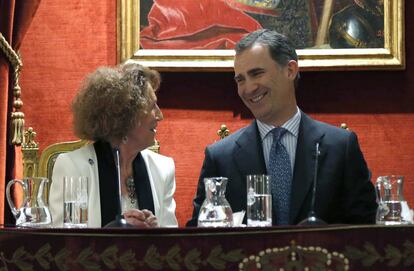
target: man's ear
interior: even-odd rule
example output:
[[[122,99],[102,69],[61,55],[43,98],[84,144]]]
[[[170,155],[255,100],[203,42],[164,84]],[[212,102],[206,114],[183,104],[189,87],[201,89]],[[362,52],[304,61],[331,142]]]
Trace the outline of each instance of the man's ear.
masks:
[[[289,77],[292,81],[293,80],[295,79],[297,74],[299,70],[298,64],[297,61],[293,60],[290,60],[287,65],[288,79]]]

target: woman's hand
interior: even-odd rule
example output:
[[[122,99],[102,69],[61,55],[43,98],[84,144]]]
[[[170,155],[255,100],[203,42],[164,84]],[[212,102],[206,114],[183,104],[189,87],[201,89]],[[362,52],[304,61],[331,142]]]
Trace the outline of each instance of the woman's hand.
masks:
[[[132,209],[127,211],[123,213],[123,215],[127,222],[132,225],[141,228],[150,228],[157,227],[158,225],[157,219],[154,214],[150,211],[146,209],[140,210],[136,209]]]

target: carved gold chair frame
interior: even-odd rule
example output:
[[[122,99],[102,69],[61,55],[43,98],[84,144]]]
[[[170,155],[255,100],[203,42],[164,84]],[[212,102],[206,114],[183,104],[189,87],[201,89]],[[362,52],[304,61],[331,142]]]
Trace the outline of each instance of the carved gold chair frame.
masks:
[[[89,141],[85,140],[80,140],[61,142],[53,144],[45,148],[39,156],[39,144],[35,140],[36,134],[30,126],[24,133],[24,141],[22,145],[23,171],[23,176],[28,177],[46,177],[51,181],[51,176],[54,164],[58,155],[60,154],[78,149],[90,143]],[[159,141],[155,140],[154,144],[148,148],[152,151],[159,153],[160,151],[160,146]]]

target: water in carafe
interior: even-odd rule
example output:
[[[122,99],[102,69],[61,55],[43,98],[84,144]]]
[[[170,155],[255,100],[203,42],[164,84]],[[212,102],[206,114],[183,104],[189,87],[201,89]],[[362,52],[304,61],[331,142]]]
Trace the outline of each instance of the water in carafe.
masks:
[[[403,182],[404,178],[401,176],[379,176],[376,182],[376,188],[378,208],[377,210],[376,221],[377,224],[392,225],[409,224],[413,223],[413,217],[410,209],[406,200],[403,195]]]
[[[11,210],[16,220],[16,226],[21,227],[49,227],[52,222],[51,214],[50,213],[47,202],[47,191],[46,187],[48,184],[48,178],[41,178],[29,177],[21,180],[11,180],[6,187],[6,197]],[[22,199],[23,203],[17,208],[14,203],[14,197],[11,192],[11,187],[15,184],[19,185],[23,188]]]
[[[214,177],[210,178],[205,178],[204,181],[206,194],[206,198],[201,206],[198,218],[198,227],[231,227],[233,224],[233,213],[231,208],[228,202],[225,197],[225,193],[227,181],[227,178],[223,177]]]

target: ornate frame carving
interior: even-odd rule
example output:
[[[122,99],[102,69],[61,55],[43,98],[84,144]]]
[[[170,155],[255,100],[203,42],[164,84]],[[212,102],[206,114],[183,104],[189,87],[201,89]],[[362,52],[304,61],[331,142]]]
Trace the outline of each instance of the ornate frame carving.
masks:
[[[404,0],[384,0],[384,48],[372,49],[298,49],[299,59],[300,70],[368,70],[405,69],[404,28]],[[142,64],[164,71],[232,71],[234,50],[161,50],[139,49],[139,23],[140,9],[138,0],[118,0],[117,20],[118,24],[117,39],[119,61],[135,60]]]

